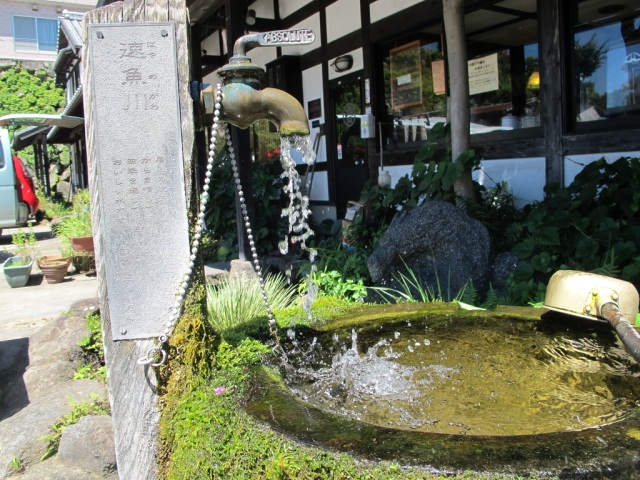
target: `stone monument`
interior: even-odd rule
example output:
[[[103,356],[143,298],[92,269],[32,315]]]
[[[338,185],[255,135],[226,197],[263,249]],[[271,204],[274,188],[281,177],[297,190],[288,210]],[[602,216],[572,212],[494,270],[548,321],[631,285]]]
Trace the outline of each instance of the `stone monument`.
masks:
[[[114,424],[117,462],[120,479],[151,479],[157,476],[157,434],[159,415],[156,390],[156,370],[139,364],[137,359],[146,357],[165,327],[189,258],[188,211],[196,209],[197,197],[193,192],[194,125],[192,100],[189,91],[189,54],[187,9],[183,1],[157,0],[151,3],[127,0],[88,12],[84,17],[83,82],[92,212],[108,383]]]

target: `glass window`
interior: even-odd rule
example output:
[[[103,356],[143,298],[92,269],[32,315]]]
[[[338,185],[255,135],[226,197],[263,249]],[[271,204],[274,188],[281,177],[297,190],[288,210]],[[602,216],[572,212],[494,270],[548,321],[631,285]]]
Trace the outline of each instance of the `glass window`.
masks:
[[[470,98],[470,129],[472,134],[480,134],[495,131],[534,127],[539,125],[539,96],[540,80],[538,68],[538,34],[536,0],[518,1],[507,0],[491,4],[469,13],[465,17],[467,39]]]
[[[482,2],[483,6],[465,15],[470,95],[470,130],[472,135],[540,126],[540,121],[537,4],[537,0],[503,0],[492,2]],[[447,120],[446,70],[442,42],[444,36],[439,25],[429,26],[406,40],[397,41],[382,48],[386,110],[383,114],[383,147],[388,150],[410,142],[419,142],[425,140],[429,129],[435,124]]]
[[[51,51],[55,52],[57,48],[57,40],[58,24],[57,20],[31,17],[13,16],[14,47],[18,51]]]
[[[586,0],[573,3],[576,8],[573,35],[573,71],[575,103],[574,112],[577,123],[600,121],[640,114],[640,11],[637,0],[619,0],[614,4],[607,0]]]
[[[383,122],[387,149],[405,143],[426,140],[427,130],[435,124],[446,120],[446,96],[445,67],[440,36],[426,33],[420,38],[406,42],[397,42],[385,49],[383,68],[385,95],[385,109]]]

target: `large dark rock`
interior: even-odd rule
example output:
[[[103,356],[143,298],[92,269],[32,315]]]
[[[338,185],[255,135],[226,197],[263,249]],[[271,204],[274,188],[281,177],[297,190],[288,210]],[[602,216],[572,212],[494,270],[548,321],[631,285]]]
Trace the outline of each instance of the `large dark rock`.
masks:
[[[480,294],[484,293],[488,286],[491,270],[491,251],[490,236],[484,225],[450,203],[439,201],[429,201],[408,212],[396,215],[389,228],[381,240],[379,247],[368,260],[369,273],[377,286],[399,288],[397,280],[399,274],[410,275],[405,265],[419,278],[423,288],[429,288],[437,295],[448,301],[453,299],[471,280],[473,285]]]
[[[499,297],[507,295],[509,288],[508,279],[509,275],[525,262],[511,252],[504,252],[497,255],[496,256],[493,262],[491,278],[491,283],[493,288]]]

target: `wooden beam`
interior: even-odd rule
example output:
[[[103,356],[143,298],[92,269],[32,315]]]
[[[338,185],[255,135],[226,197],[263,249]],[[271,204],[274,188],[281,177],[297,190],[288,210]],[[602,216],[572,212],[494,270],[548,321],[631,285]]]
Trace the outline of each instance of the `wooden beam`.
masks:
[[[544,134],[544,138],[546,165],[546,183],[557,183],[562,186],[564,181],[563,154],[563,110],[562,106],[563,98],[562,94],[563,88],[561,45],[560,4],[562,0],[539,0],[539,59],[541,82],[540,88],[541,106],[540,119]]]

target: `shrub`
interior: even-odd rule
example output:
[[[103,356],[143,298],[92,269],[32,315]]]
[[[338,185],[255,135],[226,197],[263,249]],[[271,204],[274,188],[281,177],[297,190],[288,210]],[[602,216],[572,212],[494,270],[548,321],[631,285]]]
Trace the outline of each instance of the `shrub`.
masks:
[[[512,227],[519,232],[519,240],[511,251],[528,262],[516,270],[509,279],[516,302],[523,303],[541,300],[550,277],[556,270],[567,269],[587,271],[618,277],[640,286],[640,217],[637,213],[640,209],[640,158],[623,158],[611,164],[602,159],[587,165],[566,189],[552,184],[545,189],[546,196],[544,200],[525,208],[525,219]]]

